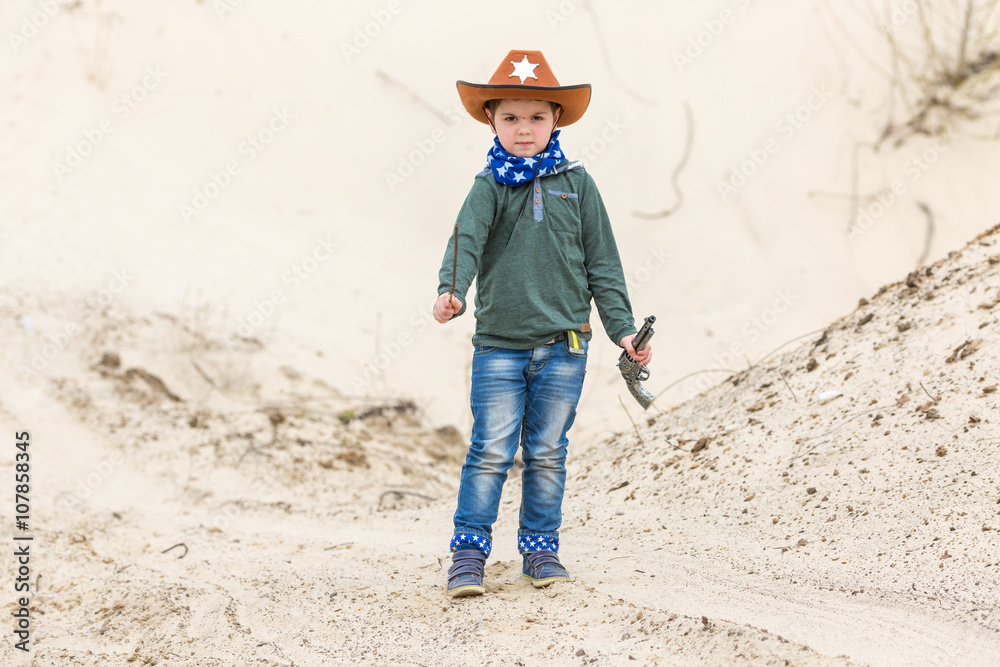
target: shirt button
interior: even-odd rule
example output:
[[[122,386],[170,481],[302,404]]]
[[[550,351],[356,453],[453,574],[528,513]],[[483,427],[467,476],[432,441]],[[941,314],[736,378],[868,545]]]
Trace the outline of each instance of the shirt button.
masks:
[[[567,193],[562,193],[561,197],[564,199],[567,199],[568,197]]]
[[[536,187],[535,189],[536,193],[540,192],[540,188]]]
[[[536,204],[540,203],[541,200],[540,199],[536,199],[535,202]]]

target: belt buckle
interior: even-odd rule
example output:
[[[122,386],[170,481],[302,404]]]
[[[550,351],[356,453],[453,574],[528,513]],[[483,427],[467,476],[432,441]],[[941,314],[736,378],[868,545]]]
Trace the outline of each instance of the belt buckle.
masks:
[[[555,343],[561,341],[567,337],[565,331],[559,333],[544,344],[547,345]]]

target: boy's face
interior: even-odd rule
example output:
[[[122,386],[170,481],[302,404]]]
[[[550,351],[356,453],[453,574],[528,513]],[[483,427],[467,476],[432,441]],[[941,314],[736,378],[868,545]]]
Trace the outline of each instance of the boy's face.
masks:
[[[495,113],[491,118],[501,145],[510,154],[517,157],[533,157],[546,149],[556,119],[548,102],[533,100],[502,100],[496,108]]]

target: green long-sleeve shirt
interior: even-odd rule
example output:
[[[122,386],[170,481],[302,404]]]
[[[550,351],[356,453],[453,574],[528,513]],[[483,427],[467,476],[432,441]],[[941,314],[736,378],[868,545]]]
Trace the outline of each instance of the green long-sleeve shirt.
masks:
[[[488,169],[478,175],[458,215],[459,239],[455,294],[464,304],[459,316],[465,312],[466,292],[477,277],[475,345],[528,349],[541,345],[563,330],[581,331],[589,321],[593,298],[608,336],[617,345],[622,337],[636,332],[622,267],[607,211],[592,177],[581,167],[537,179],[532,183],[516,188],[497,183]],[[439,275],[438,295],[451,290],[454,242],[449,240]],[[590,331],[581,333],[589,341]]]

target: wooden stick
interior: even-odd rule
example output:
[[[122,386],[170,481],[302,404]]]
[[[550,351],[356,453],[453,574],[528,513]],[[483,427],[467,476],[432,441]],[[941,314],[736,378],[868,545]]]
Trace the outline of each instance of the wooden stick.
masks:
[[[458,224],[457,221],[454,225],[454,236],[453,259],[453,278],[450,292],[449,293],[449,304],[451,304],[456,285],[457,267],[458,241]]]

